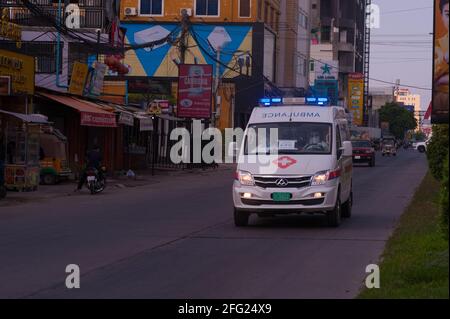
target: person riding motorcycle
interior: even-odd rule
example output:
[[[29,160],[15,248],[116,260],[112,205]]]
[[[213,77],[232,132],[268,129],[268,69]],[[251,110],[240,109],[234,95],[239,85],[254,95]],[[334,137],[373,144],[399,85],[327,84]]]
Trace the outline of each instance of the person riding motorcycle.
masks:
[[[102,174],[103,174],[101,167],[102,157],[102,155],[99,147],[95,145],[92,149],[92,150],[87,152],[86,157],[86,165],[81,174],[79,181],[78,186],[76,190],[77,191],[81,190],[84,184],[86,183],[87,177],[86,171],[90,168],[95,168],[98,172],[99,176],[99,180],[103,178]]]

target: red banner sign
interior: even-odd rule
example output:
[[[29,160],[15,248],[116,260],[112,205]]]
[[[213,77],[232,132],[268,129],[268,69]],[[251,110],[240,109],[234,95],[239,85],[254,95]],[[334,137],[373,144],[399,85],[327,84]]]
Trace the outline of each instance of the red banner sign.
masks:
[[[113,113],[109,114],[93,113],[89,112],[81,112],[81,125],[86,126],[108,127],[116,127],[116,119],[114,114]]]
[[[179,65],[178,103],[177,112],[178,117],[193,118],[211,118],[212,87],[212,74],[213,70],[211,65]]]

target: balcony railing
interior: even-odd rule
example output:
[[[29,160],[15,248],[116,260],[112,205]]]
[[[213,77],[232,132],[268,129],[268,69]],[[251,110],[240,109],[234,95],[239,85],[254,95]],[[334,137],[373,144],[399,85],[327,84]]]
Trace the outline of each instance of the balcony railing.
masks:
[[[11,8],[10,12],[11,22],[24,26],[51,26],[51,23],[39,17],[34,16],[27,8],[21,8],[17,7],[15,8]],[[104,13],[102,8],[82,7],[84,8],[80,8],[80,28],[103,28],[104,22]],[[52,7],[41,7],[40,9],[46,14],[53,18],[56,22],[58,18],[58,8]],[[63,14],[62,21],[65,19]]]
[[[69,1],[72,3],[76,4],[80,7],[91,7],[102,8],[103,6],[103,0],[79,0],[77,1]],[[0,7],[23,7],[23,2],[20,0],[0,0]],[[34,4],[38,6],[55,6],[59,3],[58,2],[57,0],[28,0],[33,4]],[[61,0],[61,2],[64,6],[64,0]]]
[[[20,0],[0,0],[0,7],[23,7],[23,2]],[[30,0],[30,2],[38,6],[52,6],[52,4],[53,0]]]

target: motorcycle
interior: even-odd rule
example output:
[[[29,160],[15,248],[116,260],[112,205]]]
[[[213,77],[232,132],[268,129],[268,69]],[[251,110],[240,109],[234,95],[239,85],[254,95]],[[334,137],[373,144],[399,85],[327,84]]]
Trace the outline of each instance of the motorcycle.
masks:
[[[390,155],[396,156],[397,154],[396,152],[397,150],[395,146],[396,145],[392,145],[388,144],[382,146],[382,156],[392,156]]]
[[[90,191],[92,195],[100,193],[106,188],[106,167],[100,167],[101,173],[97,168],[91,167],[86,170],[86,186]]]

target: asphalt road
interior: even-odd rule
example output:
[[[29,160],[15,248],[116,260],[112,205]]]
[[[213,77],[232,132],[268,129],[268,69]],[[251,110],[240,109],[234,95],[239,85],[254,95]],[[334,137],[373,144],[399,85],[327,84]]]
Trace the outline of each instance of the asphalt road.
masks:
[[[231,187],[233,172],[232,168],[195,175],[191,174],[177,176],[156,184],[93,196],[83,194],[9,207],[0,207],[0,298],[354,298],[363,285],[366,265],[378,262],[386,241],[427,170],[425,155],[414,151],[401,150],[396,158],[378,158],[376,167],[357,166],[354,171],[354,216],[335,229],[325,227],[323,216],[296,216],[261,219],[252,216],[250,228],[237,228],[233,226]],[[67,264],[78,264],[81,271],[81,288],[68,290],[65,286]]]

